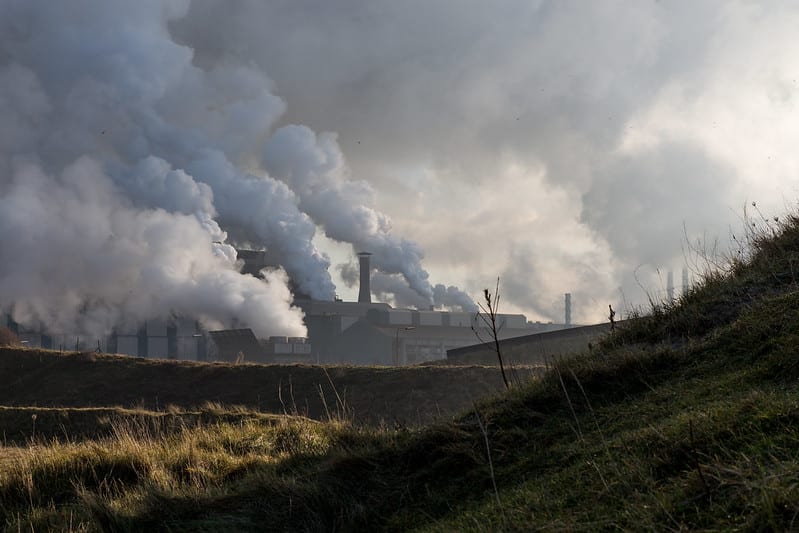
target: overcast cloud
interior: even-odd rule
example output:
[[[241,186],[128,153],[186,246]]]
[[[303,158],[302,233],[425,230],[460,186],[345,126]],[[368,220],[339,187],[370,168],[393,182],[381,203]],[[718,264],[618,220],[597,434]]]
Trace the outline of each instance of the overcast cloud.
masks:
[[[564,292],[572,292],[574,322],[602,321],[609,302],[620,308],[646,302],[646,294],[664,294],[666,270],[683,268],[684,239],[719,239],[723,246],[747,203],[755,200],[766,215],[778,215],[795,204],[799,171],[797,103],[799,71],[799,6],[792,2],[700,1],[576,1],[361,0],[266,2],[251,0],[122,3],[106,9],[107,2],[24,2],[0,2],[4,39],[0,48],[0,109],[4,109],[0,141],[6,155],[33,154],[44,175],[58,176],[80,156],[93,156],[127,197],[123,203],[139,209],[161,208],[175,217],[193,215],[214,242],[261,243],[307,294],[356,298],[353,252],[368,248],[382,273],[374,278],[375,293],[396,304],[469,306],[463,291],[474,298],[501,277],[505,310],[523,312],[533,319],[562,321]],[[153,183],[170,193],[168,202],[152,195]],[[2,157],[0,170],[14,176],[11,157]],[[110,119],[115,125],[98,144],[98,133]],[[282,292],[273,307],[288,310]]]
[[[457,284],[475,297],[499,275],[505,279],[505,303],[536,318],[562,318],[562,292],[573,292],[575,321],[601,320],[607,304],[645,302],[644,290],[661,293],[666,269],[682,269],[684,236],[727,240],[747,201],[756,201],[770,214],[778,214],[794,203],[799,166],[797,106],[799,43],[795,38],[799,9],[793,2],[676,1],[662,2],[499,1],[351,1],[329,2],[194,2],[187,17],[173,24],[176,37],[195,48],[195,60],[206,67],[226,61],[254,62],[267,72],[288,106],[282,121],[335,132],[352,173],[375,188],[378,207],[391,217],[395,231],[417,241],[425,251],[425,267],[438,279]]]

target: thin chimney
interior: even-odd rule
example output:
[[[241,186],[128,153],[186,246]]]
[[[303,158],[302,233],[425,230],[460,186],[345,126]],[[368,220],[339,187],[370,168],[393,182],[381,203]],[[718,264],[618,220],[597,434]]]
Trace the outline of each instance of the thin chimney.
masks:
[[[674,302],[674,286],[673,271],[668,271],[667,276],[667,296],[668,302]]]
[[[567,326],[571,326],[571,293],[565,293],[565,323]]]
[[[358,255],[360,266],[360,286],[358,300],[359,303],[371,303],[370,275],[371,273],[370,261],[371,253],[365,252],[361,252],[356,255]]]

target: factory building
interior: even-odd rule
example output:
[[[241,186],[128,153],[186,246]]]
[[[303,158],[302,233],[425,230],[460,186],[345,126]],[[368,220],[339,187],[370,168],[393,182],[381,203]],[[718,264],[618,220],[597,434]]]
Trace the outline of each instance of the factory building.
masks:
[[[47,328],[25,329],[6,315],[5,322],[27,346],[65,350],[98,351],[151,358],[209,361],[214,360],[281,363],[380,365],[405,365],[445,359],[448,351],[489,340],[491,334],[475,313],[409,309],[396,309],[385,303],[371,302],[371,253],[359,253],[360,279],[358,302],[318,301],[295,293],[295,305],[303,310],[309,338],[272,337],[258,340],[249,329],[234,329],[215,332],[204,332],[196,321],[179,317],[168,320],[149,320],[142,323],[116,327],[111,335],[99,338],[71,333],[43,333]],[[522,314],[503,314],[498,316],[498,329],[501,340],[570,327],[571,301],[566,295],[566,324],[530,323]],[[263,269],[270,266],[263,251],[240,250],[243,272],[258,276]]]
[[[371,302],[370,277],[370,253],[359,253],[360,281],[358,302],[326,302],[307,299],[296,299],[294,303],[304,311],[313,361],[322,364],[391,365],[405,365],[445,359],[448,350],[473,345],[489,338],[490,334],[476,313],[407,309],[396,309],[384,303]],[[498,316],[499,338],[504,339],[567,328],[567,324],[531,323],[522,314],[503,314]]]
[[[575,327],[562,330],[538,333],[501,340],[499,344],[504,362],[509,367],[516,365],[545,365],[559,357],[582,352],[589,350],[592,343],[596,342],[610,331],[610,322],[594,325]],[[460,365],[497,365],[496,348],[492,345],[476,344],[449,350],[446,357],[449,364]],[[623,320],[616,323],[623,324]]]
[[[306,322],[309,332],[309,337],[316,362],[324,364],[339,364],[400,365],[421,363],[446,358],[447,350],[475,344],[490,338],[490,333],[474,313],[457,313],[400,309],[367,309],[366,313],[342,302],[338,310],[334,303],[323,315],[306,310]],[[499,315],[499,337],[503,339],[564,328],[562,324],[529,324],[523,315]],[[301,301],[296,303],[305,310],[307,304]],[[315,309],[312,302],[307,309]],[[349,314],[357,312],[360,316]]]
[[[111,334],[104,336],[88,335],[84,333],[53,332],[44,327],[34,328],[27,328],[15,322],[10,315],[5,315],[0,325],[4,325],[17,335],[23,345],[32,348],[41,348],[68,351],[95,351],[161,359],[175,359],[201,361],[209,360],[209,354],[214,349],[206,335],[195,320],[180,318],[169,320],[152,320],[128,326],[117,326]]]
[[[311,346],[306,337],[296,337],[274,336],[267,339],[257,339],[250,328],[210,331],[209,333],[214,345],[214,359],[227,362],[247,362],[281,364],[296,363],[303,363],[310,364],[314,362],[311,357]]]

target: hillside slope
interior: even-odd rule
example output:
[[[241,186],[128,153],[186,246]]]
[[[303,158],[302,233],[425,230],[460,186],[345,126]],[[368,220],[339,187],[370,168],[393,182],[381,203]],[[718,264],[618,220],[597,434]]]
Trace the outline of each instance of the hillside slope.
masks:
[[[789,530],[799,526],[799,395],[796,333],[799,329],[799,293],[790,293],[761,300],[732,322],[703,339],[672,346],[623,347],[559,364],[545,379],[464,415],[457,423],[432,427],[417,433],[361,436],[368,441],[332,446],[319,456],[280,465],[261,478],[249,477],[227,487],[224,496],[206,494],[158,497],[119,523],[143,529],[167,522],[172,529],[235,518],[242,529],[307,530],[578,530],[704,529]]]
[[[478,403],[456,420],[416,430],[365,430],[344,423],[312,424],[291,418],[270,426],[245,425],[238,429],[223,425],[145,441],[128,437],[67,449],[51,449],[52,459],[19,458],[15,471],[0,481],[0,508],[10,515],[35,500],[37,512],[6,519],[9,529],[63,525],[66,516],[81,527],[110,530],[372,531],[687,530],[790,530],[799,528],[799,285],[793,273],[799,259],[799,229],[794,219],[771,233],[751,239],[749,256],[730,262],[728,270],[712,273],[677,305],[660,306],[603,341],[592,353],[556,363],[544,376],[491,401]],[[46,489],[48,476],[70,480],[59,489]],[[30,499],[31,483],[41,489]]]

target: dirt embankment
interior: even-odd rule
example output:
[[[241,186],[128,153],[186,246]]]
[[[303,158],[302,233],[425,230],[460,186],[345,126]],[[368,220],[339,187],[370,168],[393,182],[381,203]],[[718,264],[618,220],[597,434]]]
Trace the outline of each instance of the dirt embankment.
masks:
[[[0,352],[0,405],[12,406],[65,407],[116,407],[161,410],[174,406],[184,409],[195,409],[211,401],[224,405],[239,405],[269,413],[295,413],[318,419],[345,414],[356,422],[413,425],[452,415],[471,406],[474,401],[502,390],[502,380],[498,368],[477,366],[466,367],[422,366],[396,368],[378,367],[321,367],[317,366],[204,363],[156,360],[101,354],[62,354],[50,351],[4,348]],[[535,369],[518,369],[522,376],[530,375]]]

